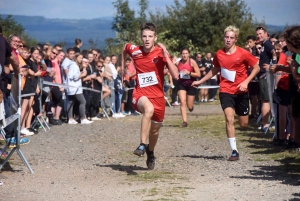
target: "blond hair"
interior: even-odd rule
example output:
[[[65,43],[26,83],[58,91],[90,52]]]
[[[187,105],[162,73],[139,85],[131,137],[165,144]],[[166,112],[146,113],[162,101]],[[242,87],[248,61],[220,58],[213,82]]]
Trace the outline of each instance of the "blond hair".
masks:
[[[226,33],[227,32],[231,31],[235,33],[236,38],[238,38],[239,33],[239,29],[234,26],[230,25],[231,26],[226,27],[224,31],[224,36]]]

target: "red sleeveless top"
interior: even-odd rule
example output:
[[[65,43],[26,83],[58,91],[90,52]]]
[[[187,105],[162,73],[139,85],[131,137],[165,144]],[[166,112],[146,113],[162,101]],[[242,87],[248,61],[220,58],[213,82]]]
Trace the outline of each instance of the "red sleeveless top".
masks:
[[[181,61],[181,60],[179,61],[178,66],[178,70],[179,72],[185,69],[189,71],[190,72],[194,72],[194,68],[192,67],[190,57],[189,59],[184,65]],[[191,86],[191,85],[193,82],[194,81],[197,79],[191,76],[191,78],[189,79],[183,79],[179,78],[178,82],[184,85],[185,86]]]

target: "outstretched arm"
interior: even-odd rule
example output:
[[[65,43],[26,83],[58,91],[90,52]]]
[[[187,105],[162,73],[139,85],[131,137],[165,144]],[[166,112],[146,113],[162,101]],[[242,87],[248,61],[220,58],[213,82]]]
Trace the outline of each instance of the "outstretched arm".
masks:
[[[162,43],[158,43],[158,45],[162,50],[162,52],[165,58],[166,59],[170,74],[171,74],[174,79],[178,79],[179,75],[178,73],[178,69],[175,65],[171,60],[168,52],[166,49],[166,48]]]
[[[210,79],[211,79],[211,77],[215,76],[219,71],[220,73],[220,67],[213,67],[202,79],[198,81],[194,81],[192,84],[192,86],[197,87],[205,82]]]

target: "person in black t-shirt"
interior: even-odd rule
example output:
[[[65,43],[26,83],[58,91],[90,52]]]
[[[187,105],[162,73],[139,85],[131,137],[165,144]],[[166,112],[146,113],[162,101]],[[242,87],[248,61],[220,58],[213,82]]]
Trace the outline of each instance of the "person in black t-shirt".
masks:
[[[203,78],[213,67],[212,56],[211,52],[207,52],[205,58],[202,59],[202,68],[200,70],[201,74],[201,78]],[[205,88],[201,89],[201,102],[207,102],[209,97],[208,96],[208,90],[207,88],[203,89]],[[205,85],[210,85],[210,81],[208,81],[203,84]]]
[[[260,93],[260,98],[262,106],[261,105],[262,120],[262,124],[260,128],[263,131],[265,131],[269,125],[268,118],[269,120],[270,110],[270,105],[268,91],[268,85],[266,77],[266,69],[264,68],[264,64],[269,65],[272,61],[273,65],[277,63],[277,58],[276,53],[269,39],[268,40],[268,35],[267,30],[263,27],[257,27],[256,30],[257,39],[261,42],[262,42],[262,50],[260,54],[259,64],[260,68],[260,71],[257,76],[259,77]]]
[[[96,76],[92,81],[93,90],[94,89],[98,90],[103,91],[102,95],[104,97],[101,97],[101,94],[96,92],[91,91],[91,98],[90,102],[91,104],[90,108],[92,120],[100,120],[100,116],[98,115],[100,104],[100,99],[105,99],[111,92],[108,87],[103,87],[102,85],[103,81],[103,77],[101,75],[102,71],[101,70],[104,66],[103,62],[99,60],[96,64],[95,69],[96,70],[92,73]]]
[[[201,53],[197,53],[195,57],[195,60],[200,70],[200,74],[201,73],[201,69],[203,66],[202,61],[202,57]],[[200,103],[199,99],[199,95],[200,89],[197,89],[196,92],[194,104],[198,105]]]

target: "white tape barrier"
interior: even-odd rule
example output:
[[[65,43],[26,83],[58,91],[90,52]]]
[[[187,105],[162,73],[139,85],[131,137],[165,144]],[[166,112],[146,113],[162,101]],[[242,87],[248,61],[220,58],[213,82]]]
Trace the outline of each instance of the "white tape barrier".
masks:
[[[64,88],[72,87],[73,88],[81,88],[85,90],[93,91],[99,93],[101,93],[101,91],[85,87],[81,87],[83,86],[79,87],[70,85],[60,84],[55,83],[47,81],[43,81],[43,85],[44,84],[51,86],[56,86]]]
[[[201,88],[208,89],[214,88],[218,88],[221,86],[215,85],[216,86],[212,85],[214,86],[208,85],[201,85],[203,86],[199,86],[196,88],[201,89]]]

